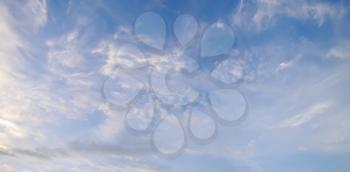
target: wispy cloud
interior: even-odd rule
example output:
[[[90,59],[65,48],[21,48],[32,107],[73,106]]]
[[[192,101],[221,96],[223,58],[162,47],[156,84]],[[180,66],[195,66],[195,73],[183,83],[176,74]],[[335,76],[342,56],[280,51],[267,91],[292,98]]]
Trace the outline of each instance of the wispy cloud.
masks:
[[[260,31],[264,29],[274,25],[278,17],[286,17],[293,18],[301,20],[311,20],[317,22],[318,26],[323,25],[325,21],[330,19],[334,21],[345,15],[345,11],[346,9],[339,5],[333,5],[328,3],[320,2],[313,2],[302,0],[291,1],[281,0],[258,0],[254,1],[248,0],[241,0],[237,10],[233,17],[233,23],[239,27],[245,26],[249,29],[254,31]]]
[[[37,29],[44,26],[46,23],[48,19],[47,3],[46,0],[35,0],[31,1],[27,1],[27,2],[24,7],[24,14],[27,16],[33,16],[33,20],[34,22],[33,26]]]
[[[319,115],[323,113],[332,106],[332,103],[330,102],[321,102],[319,103],[318,103],[309,107],[302,112],[291,117],[282,122],[281,126],[284,127],[297,127],[310,121]]]
[[[276,71],[280,71],[285,70],[293,66],[293,64],[294,66],[296,62],[304,56],[300,54],[295,57],[291,59],[284,62],[281,62],[278,66],[276,70]]]
[[[338,44],[333,47],[328,51],[327,56],[328,57],[334,58],[341,59],[345,60],[350,59],[350,41],[344,41]]]

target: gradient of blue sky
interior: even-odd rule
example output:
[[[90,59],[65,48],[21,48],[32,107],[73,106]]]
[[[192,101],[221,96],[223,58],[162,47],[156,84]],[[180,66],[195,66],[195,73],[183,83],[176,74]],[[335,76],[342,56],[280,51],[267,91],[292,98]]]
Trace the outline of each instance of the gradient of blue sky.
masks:
[[[117,172],[121,171],[160,172],[198,171],[289,172],[299,171],[312,172],[326,172],[330,171],[345,172],[350,171],[350,90],[350,23],[349,2],[345,0],[330,1],[284,0],[244,0],[238,1],[212,0],[194,1],[177,0],[170,1],[162,0],[140,1],[135,0],[97,1],[50,0],[22,1],[0,0],[0,171],[6,172],[19,171],[77,172],[84,171]],[[125,112],[111,109],[106,106],[100,94],[101,84],[109,74],[108,61],[115,53],[113,46],[120,47],[130,37],[133,24],[137,17],[148,11],[154,11],[162,16],[169,26],[179,14],[188,14],[194,16],[201,26],[218,21],[225,22],[233,28],[237,39],[234,52],[235,59],[243,64],[246,77],[239,89],[247,98],[250,109],[248,118],[243,124],[233,127],[218,127],[218,137],[209,145],[199,145],[190,141],[187,148],[182,155],[174,159],[162,158],[152,151],[148,135],[144,136],[134,136],[125,131],[122,120]]]

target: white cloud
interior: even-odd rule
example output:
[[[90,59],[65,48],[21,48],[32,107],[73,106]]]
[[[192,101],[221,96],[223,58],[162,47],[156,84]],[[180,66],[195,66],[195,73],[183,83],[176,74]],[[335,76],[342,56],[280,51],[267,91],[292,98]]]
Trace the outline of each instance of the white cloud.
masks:
[[[112,141],[119,137],[121,132],[124,128],[124,115],[128,112],[124,109],[117,109],[107,104],[104,104],[100,106],[100,108],[103,112],[106,118],[105,118],[103,122],[98,125],[95,130],[94,133],[100,140],[108,141]]]
[[[56,39],[51,40],[47,41],[47,46],[49,47],[48,56],[48,63],[49,67],[48,69],[55,73],[59,74],[60,73],[64,73],[68,68],[72,69],[76,68],[82,63],[83,59],[78,47],[77,41],[77,37],[79,33],[76,29],[73,31],[68,33]]]
[[[235,83],[243,78],[243,76],[247,67],[246,68],[247,64],[241,59],[236,59],[230,58],[226,60],[219,64],[211,74],[212,77],[221,81],[225,83]]]

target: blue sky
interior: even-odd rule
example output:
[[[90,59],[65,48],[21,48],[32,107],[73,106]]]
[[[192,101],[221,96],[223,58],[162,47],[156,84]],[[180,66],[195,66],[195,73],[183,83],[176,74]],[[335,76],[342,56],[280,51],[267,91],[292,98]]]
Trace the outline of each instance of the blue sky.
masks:
[[[149,1],[131,0],[100,1],[46,0],[17,1],[0,0],[0,171],[9,172],[80,172],[84,171],[113,172],[181,172],[231,171],[246,172],[326,172],[330,171],[345,172],[350,171],[350,91],[350,23],[349,2],[345,0],[327,1],[299,0],[245,0],[227,1],[223,0],[179,1],[153,0]],[[237,122],[231,119],[242,119]]]

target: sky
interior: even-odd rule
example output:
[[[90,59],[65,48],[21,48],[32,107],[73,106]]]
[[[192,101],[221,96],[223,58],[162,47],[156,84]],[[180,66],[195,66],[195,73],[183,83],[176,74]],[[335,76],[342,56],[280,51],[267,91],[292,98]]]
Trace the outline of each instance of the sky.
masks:
[[[327,172],[331,171],[346,172],[350,170],[350,11],[350,3],[346,0],[296,0],[292,1],[282,0],[149,0],[96,0],[76,1],[30,0],[26,1],[0,0],[0,172],[181,172],[210,172],[214,171],[231,172]]]

